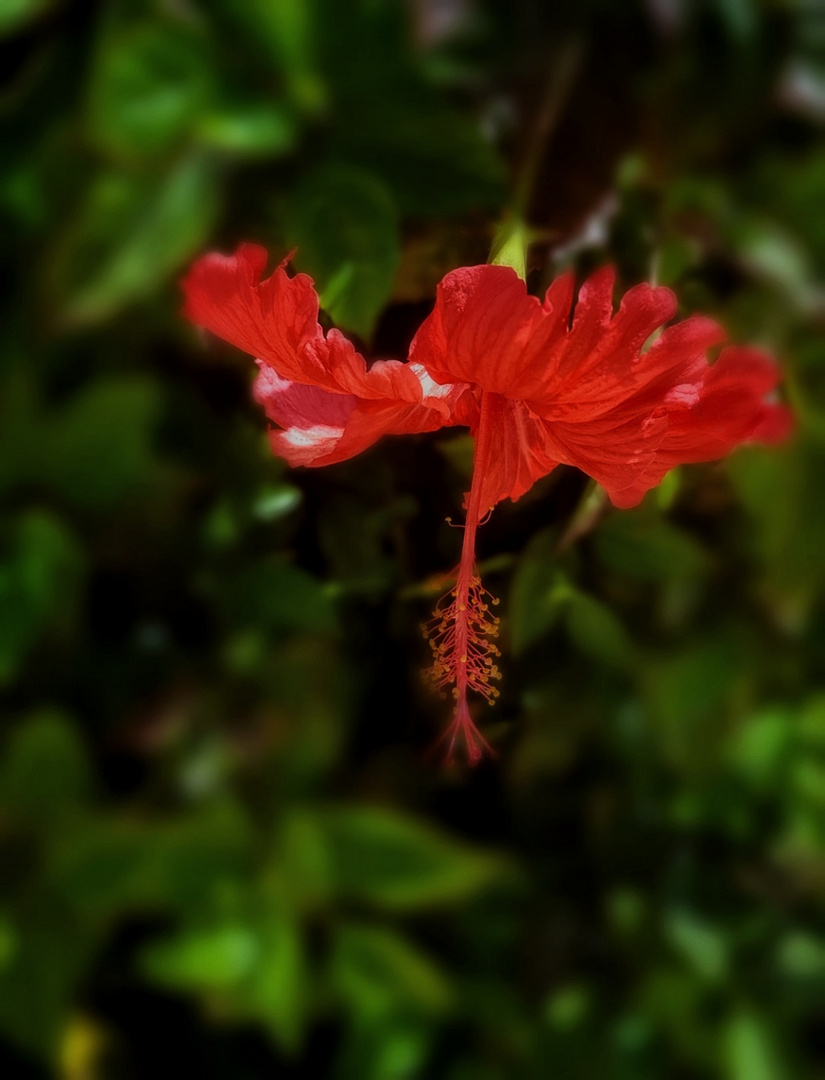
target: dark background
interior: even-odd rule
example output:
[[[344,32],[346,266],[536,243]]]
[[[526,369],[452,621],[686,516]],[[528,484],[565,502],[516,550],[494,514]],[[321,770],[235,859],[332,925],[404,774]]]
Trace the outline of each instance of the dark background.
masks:
[[[135,1080],[147,1077],[510,1080],[788,1080],[825,1077],[825,496],[825,211],[825,17],[821,3],[736,0],[542,3],[525,0],[114,0],[108,3],[6,0],[0,5],[0,208],[4,281],[0,327],[0,1072],[4,1077]],[[177,280],[198,253],[256,240],[314,277],[329,316],[373,356],[402,357],[446,270],[486,260],[497,224],[520,201],[535,231],[528,282],[538,292],[562,269],[617,265],[621,288],[652,279],[676,289],[682,315],[699,310],[779,357],[799,432],[783,449],[743,448],[723,464],[678,469],[634,511],[612,512],[578,472],[561,467],[516,504],[501,505],[479,535],[484,581],[502,598],[503,696],[482,723],[500,754],[472,771],[427,754],[448,717],[419,681],[428,657],[419,630],[461,542],[444,518],[459,515],[472,449],[462,432],[388,440],[340,467],[292,472],[270,456],[262,414],[250,400],[251,361],[182,321]]]

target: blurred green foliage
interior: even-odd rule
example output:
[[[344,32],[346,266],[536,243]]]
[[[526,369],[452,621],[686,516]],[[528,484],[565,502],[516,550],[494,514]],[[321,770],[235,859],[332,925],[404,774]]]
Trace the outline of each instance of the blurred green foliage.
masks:
[[[0,193],[5,278],[0,335],[0,1071],[4,1077],[86,1080],[147,1076],[509,1079],[802,1080],[825,1075],[825,495],[825,290],[825,24],[818,4],[722,0],[544,5],[523,0],[200,0],[6,0],[1,4]],[[652,277],[676,289],[683,314],[700,310],[780,357],[800,429],[785,449],[744,449],[722,465],[679,469],[635,511],[615,513],[586,479],[561,468],[480,530],[482,570],[503,601],[504,695],[485,728],[501,753],[475,770],[445,770],[428,750],[445,717],[419,685],[425,650],[418,629],[459,546],[444,517],[458,515],[472,450],[462,433],[385,442],[351,464],[292,474],[270,455],[247,360],[182,323],[175,280],[200,251],[256,240],[315,278],[327,316],[376,355],[403,356],[444,271],[484,259],[522,170],[532,171],[530,286],[538,292],[559,269],[615,262],[624,286]]]

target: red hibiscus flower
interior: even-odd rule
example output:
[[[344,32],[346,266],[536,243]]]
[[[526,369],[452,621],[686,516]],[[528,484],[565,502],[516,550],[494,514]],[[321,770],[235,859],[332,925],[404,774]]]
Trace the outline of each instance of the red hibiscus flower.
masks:
[[[441,690],[451,685],[456,707],[448,733],[450,753],[461,738],[473,762],[487,745],[469,715],[468,690],[491,702],[495,697],[497,620],[489,610],[497,601],[482,587],[473,558],[478,522],[503,498],[517,499],[559,463],[574,465],[600,482],[616,507],[632,507],[677,464],[719,459],[747,440],[778,441],[790,432],[791,418],[787,408],[764,400],[779,380],[773,361],[753,348],[729,347],[710,365],[705,354],[725,337],[718,324],[697,315],[667,327],[647,349],[645,344],[676,312],[676,299],[670,290],[643,284],[630,289],[613,313],[614,271],[608,267],[593,274],[579,290],[576,308],[572,273],[555,280],[542,301],[528,294],[523,280],[508,267],[486,265],[453,270],[439,285],[435,307],[413,339],[408,362],[376,361],[370,367],[338,330],[324,333],[318,322],[318,299],[310,279],[301,273],[290,279],[281,263],[270,278],[260,281],[268,257],[261,247],[243,244],[232,258],[210,253],[196,263],[183,283],[188,318],[254,356],[260,367],[254,393],[274,426],[270,434],[273,451],[293,465],[325,465],[354,456],[385,434],[431,431],[446,425],[466,425],[475,437],[474,470],[455,585],[441,601],[425,631],[433,650],[432,683]]]

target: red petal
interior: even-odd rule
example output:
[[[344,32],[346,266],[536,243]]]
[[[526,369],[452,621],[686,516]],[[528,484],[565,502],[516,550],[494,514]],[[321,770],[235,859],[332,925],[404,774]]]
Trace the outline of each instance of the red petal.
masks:
[[[547,421],[548,448],[552,445],[561,461],[577,466],[602,484],[617,507],[632,507],[676,465],[721,459],[738,445],[749,440],[780,441],[792,431],[793,423],[789,409],[763,400],[778,382],[778,370],[772,361],[757,350],[737,347],[724,350],[715,365],[688,361],[681,370],[682,381],[675,385],[666,377],[660,377],[638,394],[602,416],[585,422]]]
[[[777,385],[779,373],[771,358],[755,349],[743,347],[731,347],[723,350],[715,364],[705,370],[695,401],[687,407],[669,409],[667,434],[658,456],[670,465],[719,459],[743,442],[754,440],[776,442],[786,438],[793,430],[793,418],[787,407],[763,400]]]
[[[270,441],[274,454],[284,458],[292,466],[320,466],[345,460],[367,448],[383,435],[432,431],[454,421],[449,417],[453,404],[464,389],[449,386],[435,387],[436,396],[427,396],[427,404],[410,405],[404,402],[363,400],[351,395],[334,393],[281,378],[270,366],[259,361],[259,374],[255,384],[254,395],[276,428],[270,431]],[[431,385],[426,374],[415,366],[411,370],[421,381],[426,393]]]
[[[511,268],[485,265],[459,269],[445,276],[438,288],[435,308],[416,334],[410,349],[410,358],[422,363],[437,382],[472,382],[484,390],[521,398],[530,358],[545,356],[566,331],[570,308],[543,306],[538,299],[527,294],[524,283]]]
[[[628,292],[616,316],[612,318],[612,296],[615,274],[610,266],[596,272],[581,288],[572,327],[569,322],[573,278],[566,274],[549,287],[543,304],[527,293],[525,284],[509,267],[481,266],[460,269],[447,275],[439,286],[435,309],[422,326],[412,343],[410,356],[424,364],[437,381],[471,381],[487,391],[536,402],[543,416],[554,403],[598,413],[630,394],[660,370],[661,354],[640,353],[645,342],[675,311],[675,298],[669,290],[641,284]]]
[[[614,273],[608,266],[583,283],[571,325],[572,280],[568,275],[553,283],[542,306],[511,269],[490,266],[465,268],[446,276],[439,289],[434,311],[417,334],[410,352],[438,381],[459,380],[474,383],[497,399],[496,450],[485,480],[485,506],[507,495],[515,499],[557,462],[573,464],[601,482],[617,505],[632,506],[676,464],[722,457],[741,442],[752,438],[779,439],[788,433],[788,411],[762,400],[776,384],[776,371],[770,361],[749,349],[726,350],[716,365],[708,365],[706,351],[725,336],[714,321],[695,316],[665,330],[649,348],[644,349],[652,334],[675,313],[676,300],[671,291],[642,284],[628,291],[614,315],[612,303]]]
[[[334,329],[326,337],[318,321],[319,303],[311,278],[302,274],[289,278],[282,263],[267,280],[259,281],[267,260],[264,248],[244,243],[232,257],[211,253],[196,261],[182,284],[186,299],[184,313],[189,319],[270,365],[283,378],[337,392],[372,399],[390,398],[412,403],[422,400],[421,385],[406,364],[391,361],[375,364],[368,371],[364,359],[344,336]]]
[[[559,459],[553,455],[546,424],[532,414],[524,402],[510,400],[501,395],[491,395],[489,418],[492,430],[490,453],[484,472],[480,505],[485,511],[506,497],[515,500],[529,490],[537,480],[552,471]]]

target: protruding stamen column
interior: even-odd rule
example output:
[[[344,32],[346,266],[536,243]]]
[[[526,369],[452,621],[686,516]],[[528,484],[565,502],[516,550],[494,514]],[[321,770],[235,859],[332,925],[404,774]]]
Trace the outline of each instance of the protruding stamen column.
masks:
[[[467,690],[475,690],[490,704],[499,693],[490,683],[500,676],[495,661],[500,654],[494,641],[498,628],[498,619],[490,615],[489,608],[499,602],[482,587],[475,565],[475,538],[480,519],[489,508],[480,506],[484,476],[488,462],[491,440],[489,395],[482,392],[474,458],[472,485],[467,500],[467,509],[460,564],[457,569],[455,587],[438,602],[434,616],[425,628],[425,636],[430,640],[435,662],[429,672],[432,683],[441,690],[452,683],[456,705],[453,719],[445,737],[449,740],[448,759],[452,758],[457,738],[464,738],[470,762],[476,763],[485,749],[492,751],[473,723],[467,703]]]

